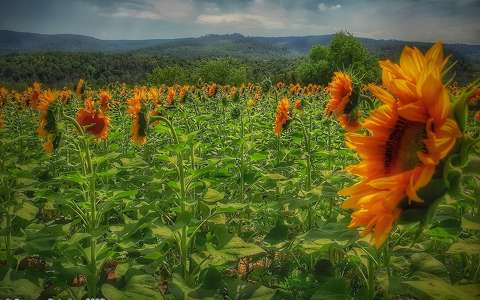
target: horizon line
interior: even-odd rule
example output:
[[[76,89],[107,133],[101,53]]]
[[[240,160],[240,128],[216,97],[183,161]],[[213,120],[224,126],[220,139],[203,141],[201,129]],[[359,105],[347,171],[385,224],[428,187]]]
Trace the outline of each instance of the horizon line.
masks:
[[[94,35],[90,35],[78,33],[49,33],[26,31],[22,31],[4,28],[0,28],[0,31],[6,31],[18,33],[33,34],[51,36],[57,36],[66,35],[87,37],[103,41],[140,41],[163,40],[192,39],[213,36],[240,35],[247,38],[282,38],[307,37],[330,36],[340,32],[346,32],[352,34],[355,38],[380,41],[391,41],[411,43],[421,43],[432,44],[438,41],[426,41],[404,40],[392,37],[393,38],[377,38],[361,36],[347,31],[343,31],[343,30],[331,33],[320,34],[296,35],[250,35],[237,32],[227,33],[209,33],[201,35],[169,37],[159,38],[151,37],[153,38],[137,39],[106,39],[98,37]],[[444,42],[440,40],[444,45],[459,45],[480,46],[480,42],[475,43],[473,42]]]

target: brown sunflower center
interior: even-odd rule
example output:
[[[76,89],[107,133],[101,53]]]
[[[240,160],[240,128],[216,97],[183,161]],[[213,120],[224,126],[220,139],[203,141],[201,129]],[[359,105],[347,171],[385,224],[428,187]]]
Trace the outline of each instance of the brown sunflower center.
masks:
[[[426,136],[425,128],[425,124],[416,122],[409,121],[400,117],[399,118],[389,136],[385,145],[384,162],[384,169],[386,174],[390,174],[410,170],[417,166],[420,162],[416,152],[420,151],[426,151],[426,147],[424,143],[424,140]]]

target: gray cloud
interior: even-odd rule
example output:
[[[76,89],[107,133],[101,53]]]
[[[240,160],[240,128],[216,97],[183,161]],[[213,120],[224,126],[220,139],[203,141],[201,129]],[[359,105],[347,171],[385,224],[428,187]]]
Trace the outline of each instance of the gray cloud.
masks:
[[[139,39],[150,38],[196,36],[211,33],[227,33],[238,32],[248,35],[266,35],[271,36],[325,34],[341,30],[347,30],[357,35],[376,38],[389,38],[426,41],[443,40],[447,42],[457,42],[480,43],[479,0],[408,0],[399,1],[389,0],[299,0],[295,1],[281,0],[130,0],[20,0],[12,1],[0,0],[0,28],[5,29],[49,33],[76,33],[111,39]]]

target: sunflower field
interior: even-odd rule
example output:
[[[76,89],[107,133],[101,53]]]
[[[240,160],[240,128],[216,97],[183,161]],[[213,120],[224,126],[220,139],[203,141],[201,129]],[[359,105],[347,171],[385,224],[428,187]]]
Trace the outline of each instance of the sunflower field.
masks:
[[[37,82],[22,92],[0,87],[0,299],[370,299],[480,299],[480,94],[479,81],[457,88],[451,75],[452,58],[445,57],[440,42],[424,53],[415,48],[405,47],[399,61],[380,61],[382,82],[362,84],[361,75],[349,70],[337,70],[328,86],[264,82],[237,86],[209,84],[161,86],[129,86],[114,83],[97,90],[81,79],[74,89],[55,90]]]

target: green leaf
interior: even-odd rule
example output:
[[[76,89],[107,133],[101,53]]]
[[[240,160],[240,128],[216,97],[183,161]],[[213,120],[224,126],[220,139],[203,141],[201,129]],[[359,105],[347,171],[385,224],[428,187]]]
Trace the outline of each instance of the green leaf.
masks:
[[[257,284],[254,284],[235,279],[233,279],[227,283],[227,289],[230,299],[241,299],[260,300],[264,300],[273,299],[276,293],[276,290]]]
[[[480,243],[477,239],[476,241],[472,240],[462,240],[460,241],[455,243],[451,245],[447,252],[447,253],[452,254],[459,254],[463,253],[469,255],[475,255],[480,253]]]
[[[60,176],[55,179],[60,180],[61,180],[73,182],[78,184],[82,185],[87,183],[87,178],[84,176],[78,173],[76,174],[68,174]]]
[[[301,235],[296,238],[297,242],[302,249],[308,254],[327,249],[332,245],[336,245],[344,247],[350,244],[358,238],[358,234],[357,231],[349,229],[344,224],[338,223],[330,223],[322,226],[316,229],[313,229],[304,234]]]
[[[268,179],[274,181],[278,181],[284,180],[288,179],[284,176],[280,174],[276,173],[266,173],[268,174],[263,174],[264,177]]]
[[[199,254],[194,254],[194,259],[199,263],[206,259],[206,265],[215,266],[219,266],[223,265],[227,263],[234,262],[241,258],[261,254],[266,252],[263,249],[256,245],[251,243],[246,242],[237,236],[234,236],[222,247],[215,248],[211,243],[206,245],[207,250]]]
[[[415,253],[411,255],[411,265],[412,271],[417,272],[422,272],[432,274],[436,276],[441,277],[447,279],[449,278],[449,274],[447,269],[443,263],[436,259],[428,253]]]
[[[269,233],[265,236],[264,241],[269,243],[272,244],[277,244],[288,240],[288,226],[287,226],[282,222],[280,223],[279,223],[269,231]]]
[[[221,203],[217,203],[217,212],[232,213],[242,209],[246,207],[248,205],[244,203],[237,203],[233,202],[231,203],[227,203],[225,204]]]
[[[171,285],[169,289],[171,293],[174,297],[174,299],[182,299],[186,300],[199,299],[212,300],[217,299],[213,296],[215,296],[215,291],[210,289],[206,289],[201,287],[195,288],[190,287],[188,283],[180,276],[178,274],[174,274],[173,279]]]
[[[128,281],[125,286],[119,288],[109,284],[102,285],[101,290],[106,299],[127,300],[137,299],[140,300],[162,299],[162,294],[158,291],[156,287],[157,283],[154,278],[149,275],[136,275],[131,277]]]
[[[267,159],[268,156],[266,154],[257,152],[255,153],[254,153],[250,156],[250,160],[253,161],[258,161]]]
[[[464,215],[462,218],[462,228],[468,230],[473,230],[477,231],[480,230],[480,216]]]
[[[312,196],[313,198],[317,200],[321,199],[321,198],[323,194],[323,185],[320,185],[313,188],[309,191],[308,190],[308,194]]]
[[[15,215],[18,217],[27,221],[29,221],[33,220],[36,216],[38,212],[38,208],[33,204],[29,201],[24,201],[21,208],[15,212]]]
[[[79,247],[79,243],[83,240],[91,236],[87,233],[74,233],[69,240],[59,243],[59,247],[64,247],[66,248],[62,250],[64,251],[68,248],[75,248],[75,249]]]
[[[120,159],[121,163],[122,163],[123,167],[128,168],[136,168],[147,167],[148,165],[142,158],[138,157],[133,157],[135,158],[124,158]]]
[[[480,168],[480,158],[478,155],[474,155],[472,153],[463,169],[465,175],[469,175],[478,176]]]
[[[118,169],[113,167],[108,170],[102,172],[98,172],[95,174],[99,177],[112,177],[119,173],[119,171]]]
[[[162,239],[169,240],[173,239],[173,232],[167,225],[159,226],[158,225],[151,228],[152,234]]]
[[[104,162],[107,161],[113,160],[117,158],[121,155],[121,153],[113,152],[109,153],[108,153],[102,156],[97,156],[92,159],[92,163],[96,165],[99,165]]]
[[[202,280],[201,284],[202,288],[212,290],[220,289],[223,283],[222,280],[222,274],[215,268],[208,268],[203,270],[201,276]]]
[[[50,253],[55,247],[55,242],[65,236],[65,232],[63,230],[61,225],[50,225],[48,226],[40,224],[31,224],[25,229],[26,235],[26,251],[32,254],[36,254],[48,252]]]
[[[109,198],[111,202],[119,199],[131,198],[135,196],[138,192],[138,190],[131,190],[127,191],[114,191],[112,196]]]
[[[402,283],[419,299],[435,299],[455,300],[478,299],[480,284],[463,286],[461,285],[453,285],[435,276],[426,274],[421,274],[417,280],[406,281]]]
[[[33,282],[25,278],[21,278],[24,276],[17,276],[17,273],[9,269],[2,281],[0,281],[0,299],[6,299],[19,298],[27,300],[34,300],[38,298],[42,292],[43,289],[41,280],[37,280],[40,282]]]
[[[326,281],[319,286],[316,293],[309,299],[314,300],[347,300],[352,299],[350,292],[350,288],[347,281],[341,278],[331,278]]]
[[[205,194],[202,200],[208,203],[214,203],[220,201],[224,199],[224,193],[222,192],[220,192],[214,189],[209,188]]]
[[[214,224],[223,225],[227,223],[227,219],[225,215],[225,214],[221,213],[223,214],[216,214],[208,219],[208,222]]]
[[[125,215],[125,220],[126,224],[118,226],[110,226],[110,230],[111,230],[117,234],[121,239],[127,239],[127,238],[132,236],[137,232],[144,229],[149,227],[157,218],[147,214],[138,220],[129,220]]]
[[[19,177],[17,179],[16,177],[17,184],[20,186],[29,186],[34,184],[38,182],[38,181],[31,178]]]

